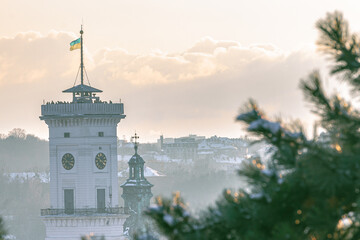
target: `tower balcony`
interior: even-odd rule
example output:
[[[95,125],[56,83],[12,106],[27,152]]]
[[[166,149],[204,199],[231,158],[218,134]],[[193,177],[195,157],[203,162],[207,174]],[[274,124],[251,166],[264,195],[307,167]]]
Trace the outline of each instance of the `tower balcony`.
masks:
[[[50,208],[46,209],[41,209],[41,215],[42,217],[46,217],[63,216],[61,217],[68,216],[79,216],[108,215],[115,215],[126,214],[130,213],[128,208],[120,207],[111,207],[109,208],[96,208],[68,209],[54,209]]]
[[[95,103],[67,103],[62,102],[58,103],[51,103],[45,104],[41,106],[41,114],[40,119],[42,120],[51,118],[62,117],[90,116],[91,115],[110,115],[117,116],[121,118],[125,118],[124,111],[124,107],[123,103],[110,103],[103,102]]]

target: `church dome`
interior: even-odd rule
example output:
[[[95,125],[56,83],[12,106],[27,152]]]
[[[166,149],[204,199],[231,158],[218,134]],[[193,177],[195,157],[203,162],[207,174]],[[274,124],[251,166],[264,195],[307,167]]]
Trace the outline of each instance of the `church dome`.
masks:
[[[128,163],[131,164],[144,164],[145,162],[141,156],[139,154],[135,153],[131,158]]]

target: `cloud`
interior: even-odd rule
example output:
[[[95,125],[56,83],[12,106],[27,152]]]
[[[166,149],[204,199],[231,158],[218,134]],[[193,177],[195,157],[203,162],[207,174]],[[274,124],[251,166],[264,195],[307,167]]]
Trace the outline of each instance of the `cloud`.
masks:
[[[98,52],[96,56],[97,61],[102,63],[108,65],[107,71],[109,71],[110,75],[117,78],[121,78],[136,85],[159,84],[166,84],[181,81],[190,81],[195,79],[195,78],[208,76],[222,70],[222,66],[217,64],[213,56],[199,53],[194,53],[188,52],[174,55],[161,52],[154,52],[147,55],[142,55],[136,56],[128,54],[123,50],[114,50],[109,49]]]
[[[75,37],[71,33],[53,31],[44,36],[37,32],[31,32],[18,33],[16,36],[9,38],[4,37],[0,39],[0,86],[2,85],[28,83],[46,80],[46,77],[55,75],[60,77],[66,74],[71,66],[75,59],[74,56],[70,56],[67,52],[68,42]]]
[[[210,37],[205,37],[203,38],[194,44],[194,46],[187,50],[189,51],[186,52],[192,52],[210,54],[214,54],[214,51],[217,49],[222,48],[227,49],[231,47],[239,47],[241,46],[240,43],[239,43],[235,41],[217,41],[213,39]]]
[[[93,53],[85,51],[87,73],[92,85],[103,90],[102,99],[113,101],[120,98],[125,102],[126,119],[120,123],[120,135],[131,135],[135,129],[146,136],[141,139],[153,138],[154,133],[161,132],[167,135],[185,135],[189,133],[195,133],[207,135],[225,135],[238,136],[243,133],[238,125],[233,122],[239,108],[249,97],[256,98],[270,114],[285,113],[289,116],[306,119],[310,116],[302,101],[302,96],[298,88],[298,80],[304,77],[314,68],[323,68],[323,60],[314,53],[313,49],[306,49],[290,52],[286,52],[270,44],[260,44],[245,46],[235,41],[220,41],[207,37],[201,39],[185,51],[178,53],[168,53],[158,50],[142,55],[133,54],[122,48],[103,48]],[[79,63],[79,51],[69,52],[68,45],[76,36],[71,33],[56,31],[44,35],[34,32],[20,33],[11,38],[0,38],[0,108],[9,114],[0,118],[0,132],[5,132],[14,127],[21,127],[44,136],[48,133],[45,124],[39,121],[38,116],[42,100],[70,100],[71,97],[60,92],[73,85]]]
[[[238,70],[259,59],[271,61],[282,59],[286,54],[271,45],[255,45],[248,47],[241,46],[240,43],[233,41],[217,41],[207,37],[195,43],[193,47],[182,53],[175,53],[170,54],[158,51],[145,55],[134,56],[121,49],[105,49],[98,52],[95,57],[98,63],[102,63],[109,66],[107,70],[111,76],[123,79],[137,85],[158,84],[167,84],[184,81],[192,81],[201,78],[207,77],[224,72]]]

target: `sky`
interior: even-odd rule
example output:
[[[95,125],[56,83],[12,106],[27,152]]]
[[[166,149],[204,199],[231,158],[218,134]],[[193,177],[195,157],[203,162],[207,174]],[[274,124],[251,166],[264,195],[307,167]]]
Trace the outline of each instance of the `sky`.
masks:
[[[250,97],[255,99],[270,118],[281,116],[286,120],[299,119],[310,129],[314,118],[298,87],[299,81],[318,68],[325,78],[325,85],[329,91],[342,91],[343,86],[336,86],[334,79],[326,75],[329,63],[316,49],[317,31],[315,27],[316,21],[325,17],[327,12],[342,11],[354,32],[360,30],[360,1],[319,0],[315,1],[263,0],[244,1],[240,0],[181,0],[106,0],[102,1],[34,0],[0,0],[0,93],[0,133],[7,134],[12,128],[21,128],[44,139],[48,138],[47,124],[39,120],[40,106],[44,101],[70,101],[72,96],[61,92],[73,86],[79,65],[80,51],[69,51],[69,43],[79,37],[80,24],[84,24],[85,64],[91,85],[104,91],[99,96],[104,100],[123,101],[127,117],[118,124],[118,137],[128,139],[136,131],[140,136],[140,142],[153,142],[162,134],[166,137],[177,137],[191,135],[241,137],[247,134],[242,125],[234,120],[240,109]]]

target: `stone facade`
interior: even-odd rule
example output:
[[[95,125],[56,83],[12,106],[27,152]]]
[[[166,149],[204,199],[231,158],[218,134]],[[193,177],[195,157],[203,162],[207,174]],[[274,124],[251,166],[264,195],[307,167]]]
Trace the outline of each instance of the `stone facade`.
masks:
[[[107,240],[113,240],[126,239],[123,235],[123,224],[128,216],[123,208],[119,208],[118,190],[117,135],[117,124],[125,117],[122,103],[88,102],[87,103],[79,102],[47,104],[42,106],[40,119],[45,121],[49,128],[50,168],[50,208],[42,211],[42,217],[46,227],[46,240],[62,239],[67,240],[79,240],[83,235],[105,236]],[[92,92],[87,94],[91,96]]]
[[[75,203],[74,201],[75,208],[96,208],[96,193],[97,189],[101,188],[105,189],[106,202],[106,206],[113,207],[118,207],[117,152],[117,136],[116,131],[117,125],[121,118],[121,112],[114,112],[111,114],[91,114],[91,110],[85,115],[66,114],[61,111],[56,115],[53,110],[49,116],[45,110],[41,117],[48,124],[49,128],[50,168],[50,200],[51,208],[64,208],[64,189],[74,189]],[[74,157],[75,163],[72,169],[68,170],[62,166],[62,158],[66,153],[70,153]],[[95,158],[98,153],[103,153],[106,157],[106,164],[104,168],[100,169],[96,167]],[[82,103],[60,104],[61,105],[80,105],[76,108],[84,112],[81,105],[89,105]],[[108,104],[98,103],[93,104],[107,107]],[[65,134],[70,134],[66,137],[65,138]],[[99,136],[100,132],[102,136]]]

